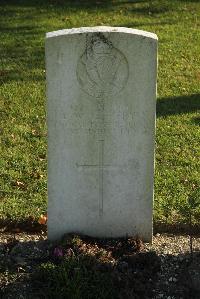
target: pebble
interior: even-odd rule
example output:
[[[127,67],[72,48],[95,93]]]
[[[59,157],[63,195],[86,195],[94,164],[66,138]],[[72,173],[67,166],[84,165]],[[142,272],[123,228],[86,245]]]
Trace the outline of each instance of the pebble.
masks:
[[[170,277],[169,280],[169,282],[177,282],[177,279],[174,277]]]

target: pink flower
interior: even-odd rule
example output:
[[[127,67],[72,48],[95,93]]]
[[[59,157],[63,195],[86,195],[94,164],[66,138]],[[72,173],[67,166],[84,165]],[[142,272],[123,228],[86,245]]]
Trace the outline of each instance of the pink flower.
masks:
[[[63,257],[64,255],[63,249],[59,247],[56,247],[55,249],[54,247],[53,256],[58,257]]]

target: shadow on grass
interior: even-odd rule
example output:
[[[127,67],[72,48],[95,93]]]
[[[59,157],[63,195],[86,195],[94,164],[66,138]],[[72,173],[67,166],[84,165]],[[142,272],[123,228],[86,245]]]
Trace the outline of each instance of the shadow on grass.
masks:
[[[172,9],[172,4],[165,1],[161,1],[156,0],[152,1],[142,0],[129,1],[117,0],[63,0],[46,0],[42,1],[38,0],[2,0],[0,4],[8,6],[9,5],[26,8],[30,7],[39,8],[47,8],[48,10],[57,9],[62,9],[64,8],[73,10],[94,9],[100,9],[104,11],[112,9],[118,6],[122,8],[128,8],[129,12],[140,14],[154,14],[163,13],[168,11]],[[138,6],[139,3],[143,6]],[[9,9],[8,12],[9,14]]]
[[[199,236],[200,238],[200,224],[194,224],[190,227],[189,223],[176,223],[170,224],[162,222],[154,222],[153,229],[154,235],[156,235],[158,233],[168,233],[177,235],[181,234],[188,235],[190,234],[194,236]]]
[[[48,8],[54,7],[58,8],[60,7],[81,9],[86,8],[110,8],[118,6],[122,6],[126,7],[128,5],[130,9],[133,13],[140,13],[144,14],[155,13],[163,13],[173,9],[171,8],[176,6],[167,1],[154,0],[150,1],[144,0],[134,0],[130,1],[122,0],[46,0],[42,1],[38,0],[1,0],[1,5],[15,5],[19,7],[40,7],[38,8],[45,7],[50,7]],[[197,2],[199,1],[192,0],[188,2]],[[141,8],[138,4],[144,4]]]
[[[3,220],[0,219],[0,230],[4,232],[15,233],[23,232],[28,233],[46,233],[47,231],[47,225],[45,224],[39,224],[36,220],[32,219],[32,216],[21,221],[20,220],[16,221],[12,219],[8,218]],[[158,233],[164,233],[183,234],[187,234],[187,235],[191,233],[193,235],[200,236],[200,224],[194,224],[190,227],[189,223],[174,223],[172,224],[164,222],[158,222],[154,221],[153,226],[154,235]]]
[[[13,5],[19,7],[34,7],[43,8],[45,7],[50,9],[54,7],[59,8],[69,8],[73,9],[73,8],[77,9],[88,8],[98,8],[96,7],[106,8],[114,4],[112,0],[70,0],[46,0],[42,1],[38,0],[2,0],[1,3],[3,5]],[[119,1],[119,4],[121,4],[121,1]],[[129,1],[125,2],[127,3],[128,2],[129,4]]]
[[[19,232],[36,233],[46,232],[47,230],[47,226],[42,224],[40,224],[31,217],[29,217],[21,221],[15,221],[9,218],[5,219],[0,219],[0,230],[4,232],[19,233]]]
[[[199,127],[200,125],[200,117],[194,117],[192,120],[194,124],[198,125]]]
[[[34,74],[30,74],[24,73],[20,69],[15,69],[8,71],[0,71],[0,83],[7,83],[15,81],[27,82],[31,82],[30,81],[35,83],[38,82],[43,82],[45,81],[45,77],[44,74],[38,75]],[[30,71],[32,67],[31,65],[30,65],[29,66]]]
[[[43,0],[42,2],[39,0],[1,0],[1,4],[6,5],[28,6],[33,6],[37,7],[46,6],[52,5],[57,6],[80,7],[80,8],[86,6],[92,7],[95,6],[108,6],[106,5],[114,6],[118,5],[135,4],[139,3],[148,2],[147,0],[132,0],[128,1],[124,0]]]
[[[196,112],[200,109],[200,94],[192,94],[192,95],[176,97],[162,98],[157,100],[157,117],[165,117],[165,116],[181,114]],[[195,118],[193,122],[198,123],[199,122],[199,118]]]
[[[199,3],[199,0],[187,0],[187,2],[195,3]],[[185,4],[186,0],[179,0],[180,2],[184,2]]]
[[[41,32],[37,32],[37,26],[36,29],[24,26],[21,28],[14,29],[10,27],[4,28],[3,27],[2,32],[6,32],[14,34],[20,41],[18,44],[14,43],[7,44],[4,48],[2,46],[1,53],[2,61],[5,61],[5,63],[2,62],[0,70],[0,83],[6,83],[12,81],[44,81],[45,77],[44,75],[45,63],[45,55],[44,44],[40,44],[36,42],[35,45],[31,45],[34,41],[34,37],[36,34],[41,35]],[[34,72],[35,69],[37,73]]]
[[[176,23],[173,21],[166,21],[168,22],[164,21],[152,22],[148,21],[150,22],[142,23],[136,22],[126,23],[122,24],[124,23],[120,23],[119,25],[116,25],[120,27],[135,28],[143,26],[158,26],[169,25],[173,25]]]

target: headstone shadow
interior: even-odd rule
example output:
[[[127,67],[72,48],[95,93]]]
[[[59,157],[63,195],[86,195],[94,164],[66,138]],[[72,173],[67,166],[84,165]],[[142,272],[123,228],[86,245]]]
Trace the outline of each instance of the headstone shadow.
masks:
[[[193,94],[191,95],[185,95],[176,97],[172,97],[160,98],[157,101],[157,117],[163,117],[173,115],[183,114],[197,112],[200,108],[200,94]],[[194,118],[194,122],[199,123],[199,118],[197,117],[198,118]]]
[[[14,238],[5,244],[0,243],[0,252],[1,256],[0,265],[0,273],[1,277],[0,286],[0,299],[14,298],[18,298],[19,293],[24,298],[48,298],[49,289],[53,290],[57,285],[57,279],[61,289],[58,289],[59,298],[66,298],[61,295],[66,282],[73,284],[79,283],[83,289],[87,290],[88,294],[92,291],[94,287],[86,277],[82,279],[82,275],[94,275],[96,280],[106,277],[107,281],[101,286],[105,287],[108,282],[116,289],[118,295],[125,296],[120,298],[155,298],[155,291],[162,294],[167,297],[189,299],[189,298],[198,299],[200,294],[200,252],[197,250],[193,252],[193,258],[189,252],[176,254],[157,254],[152,251],[145,252],[141,247],[134,247],[136,243],[132,243],[132,249],[126,240],[95,240],[85,237],[79,239],[74,235],[70,236],[76,238],[72,241],[69,234],[62,242],[57,244],[53,244],[46,240],[30,241],[18,241]],[[42,276],[38,269],[44,263],[51,263],[53,266],[44,270]],[[56,248],[62,248],[63,255],[58,257],[52,255]],[[76,271],[80,271],[79,276],[79,281],[77,281]],[[8,273],[13,277],[6,280]],[[119,298],[117,297],[106,297],[103,299],[112,298]],[[105,258],[100,257],[104,254]],[[86,285],[82,284],[83,280]],[[115,261],[113,264],[113,256]]]

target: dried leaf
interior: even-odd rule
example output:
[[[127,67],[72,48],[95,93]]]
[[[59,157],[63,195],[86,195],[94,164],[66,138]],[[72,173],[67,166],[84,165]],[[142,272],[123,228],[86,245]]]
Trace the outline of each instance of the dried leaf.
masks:
[[[47,215],[45,215],[41,214],[39,218],[38,223],[43,225],[47,223]]]

